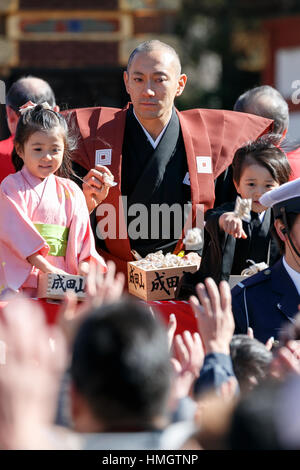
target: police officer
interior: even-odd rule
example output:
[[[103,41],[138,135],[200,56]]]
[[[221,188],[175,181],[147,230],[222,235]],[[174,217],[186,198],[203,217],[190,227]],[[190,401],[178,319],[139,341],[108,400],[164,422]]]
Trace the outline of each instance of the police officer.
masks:
[[[264,194],[260,199],[261,204],[267,207],[272,207],[274,214],[274,235],[279,244],[282,256],[276,264],[253,276],[235,286],[232,291],[232,306],[236,327],[235,333],[247,333],[248,326],[253,329],[255,338],[265,343],[271,337],[278,338],[282,327],[287,321],[292,322],[300,303],[300,178],[299,178]]]

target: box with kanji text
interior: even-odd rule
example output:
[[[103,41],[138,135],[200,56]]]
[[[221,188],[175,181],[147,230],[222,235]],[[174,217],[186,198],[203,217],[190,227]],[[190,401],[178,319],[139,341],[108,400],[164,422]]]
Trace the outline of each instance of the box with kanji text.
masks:
[[[85,297],[85,277],[78,275],[66,275],[49,273],[39,275],[37,298],[59,299],[63,299],[67,291],[71,291],[77,296],[78,300],[83,300]]]
[[[147,301],[162,300],[171,300],[175,298],[176,289],[181,278],[185,272],[194,272],[198,269],[197,265],[191,265],[159,268],[155,269],[144,269],[136,265],[136,262],[127,262],[128,272],[128,289],[129,293]]]

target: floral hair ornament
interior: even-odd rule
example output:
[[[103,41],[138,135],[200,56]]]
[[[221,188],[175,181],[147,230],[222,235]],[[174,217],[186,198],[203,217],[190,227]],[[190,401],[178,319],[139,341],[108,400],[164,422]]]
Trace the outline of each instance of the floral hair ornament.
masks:
[[[19,111],[21,115],[22,115],[30,109],[34,109],[32,108],[36,107],[36,104],[31,101],[29,101],[27,102],[19,108]]]
[[[30,109],[36,108],[37,104],[32,102],[33,101],[29,101],[27,102],[19,108],[19,111],[21,115],[22,115]],[[40,103],[40,105],[45,109],[51,109],[50,105],[46,102]]]

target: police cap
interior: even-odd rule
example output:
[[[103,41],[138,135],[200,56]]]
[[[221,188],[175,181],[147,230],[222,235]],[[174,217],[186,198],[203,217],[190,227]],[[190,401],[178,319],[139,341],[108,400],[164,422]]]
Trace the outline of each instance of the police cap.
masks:
[[[266,207],[271,207],[274,213],[274,217],[277,218],[281,216],[283,211],[287,213],[300,213],[300,177],[298,179],[288,182],[272,190],[265,193],[261,196],[259,200],[262,205]]]

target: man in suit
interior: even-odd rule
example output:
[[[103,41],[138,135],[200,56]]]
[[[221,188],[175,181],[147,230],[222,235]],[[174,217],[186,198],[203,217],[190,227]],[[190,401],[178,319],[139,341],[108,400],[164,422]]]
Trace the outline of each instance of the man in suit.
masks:
[[[132,101],[124,109],[102,108],[79,109],[72,112],[72,116],[81,133],[81,141],[77,152],[73,155],[75,172],[86,181],[83,188],[89,208],[97,222],[98,249],[104,258],[114,260],[119,270],[126,271],[127,261],[133,260],[132,249],[144,256],[150,252],[161,250],[178,253],[183,247],[184,226],[186,222],[185,207],[190,208],[189,226],[195,226],[198,207],[203,204],[204,210],[212,207],[214,202],[214,181],[230,163],[235,150],[246,141],[253,139],[270,130],[273,121],[255,116],[228,111],[196,109],[180,112],[174,107],[174,100],[183,93],[188,78],[182,72],[179,58],[175,50],[168,45],[153,39],[141,44],[132,52],[124,76],[125,85]],[[103,186],[103,175],[94,169],[97,164],[107,166],[118,185],[111,188],[104,204],[99,204],[104,200]],[[170,210],[174,205],[181,210],[179,223],[175,218],[162,216],[155,220],[151,211],[163,205]]]
[[[276,264],[240,283],[232,291],[232,307],[235,319],[236,333],[247,333],[248,327],[253,329],[255,338],[265,343],[271,337],[278,338],[283,325],[287,322],[292,322],[300,304],[300,183],[300,179],[285,184],[264,194],[260,199],[261,204],[267,207],[272,207],[275,220],[274,224],[276,232],[275,236],[279,243],[283,256]]]

